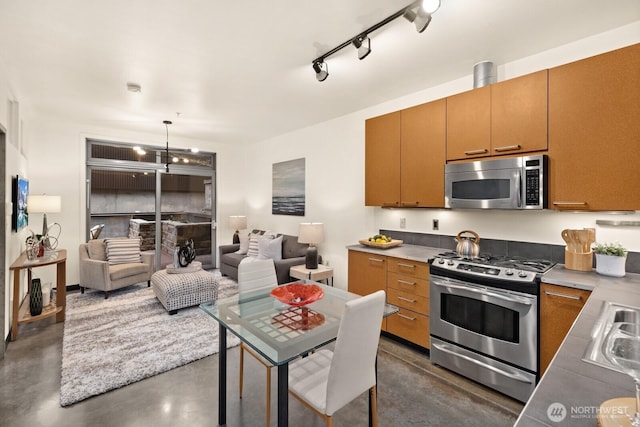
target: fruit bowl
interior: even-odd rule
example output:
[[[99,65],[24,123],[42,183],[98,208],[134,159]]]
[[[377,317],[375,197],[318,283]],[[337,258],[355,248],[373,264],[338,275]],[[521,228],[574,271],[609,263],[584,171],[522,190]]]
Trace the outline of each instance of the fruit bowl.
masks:
[[[359,243],[363,245],[378,248],[384,249],[398,246],[402,244],[404,242],[401,240],[392,239],[390,242],[382,242],[382,243],[371,241],[364,239],[360,240],[359,239]]]
[[[306,284],[298,282],[275,287],[271,292],[271,296],[277,299],[281,302],[288,305],[299,307],[312,303],[322,298],[324,294],[323,290],[318,286],[314,284]]]

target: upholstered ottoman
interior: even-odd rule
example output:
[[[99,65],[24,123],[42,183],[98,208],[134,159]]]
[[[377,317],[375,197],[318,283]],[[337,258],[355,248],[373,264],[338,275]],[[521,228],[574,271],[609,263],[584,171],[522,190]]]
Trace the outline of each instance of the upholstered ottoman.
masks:
[[[154,273],[151,278],[151,282],[154,293],[163,306],[171,315],[176,314],[178,309],[189,307],[217,299],[218,287],[217,278],[211,273],[201,269],[185,269],[185,272],[172,272],[172,269],[166,270],[161,270]]]

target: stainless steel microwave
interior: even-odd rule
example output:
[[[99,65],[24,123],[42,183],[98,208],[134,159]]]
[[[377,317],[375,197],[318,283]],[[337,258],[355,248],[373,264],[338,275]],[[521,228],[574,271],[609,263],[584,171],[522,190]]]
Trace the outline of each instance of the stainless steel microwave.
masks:
[[[509,209],[540,209],[547,208],[547,181],[548,159],[546,155],[529,156],[449,164],[445,165],[445,207],[450,208]]]

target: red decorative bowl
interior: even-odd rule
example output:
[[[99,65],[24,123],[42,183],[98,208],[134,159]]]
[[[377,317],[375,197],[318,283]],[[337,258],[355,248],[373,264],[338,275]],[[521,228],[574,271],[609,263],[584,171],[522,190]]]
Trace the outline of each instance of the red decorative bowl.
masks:
[[[293,306],[300,307],[314,302],[322,298],[324,294],[323,290],[318,286],[314,284],[306,284],[297,282],[276,287],[271,291],[271,295],[283,303]]]

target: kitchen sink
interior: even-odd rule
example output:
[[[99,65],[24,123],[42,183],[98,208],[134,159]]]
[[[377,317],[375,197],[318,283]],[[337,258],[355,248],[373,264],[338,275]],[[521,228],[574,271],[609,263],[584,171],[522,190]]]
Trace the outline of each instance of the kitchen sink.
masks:
[[[620,368],[610,363],[605,357],[602,351],[602,346],[613,323],[621,322],[636,323],[640,323],[640,307],[633,307],[615,303],[608,302],[603,305],[601,313],[597,321],[591,334],[591,340],[586,350],[582,360],[593,364],[620,372],[624,372]]]

